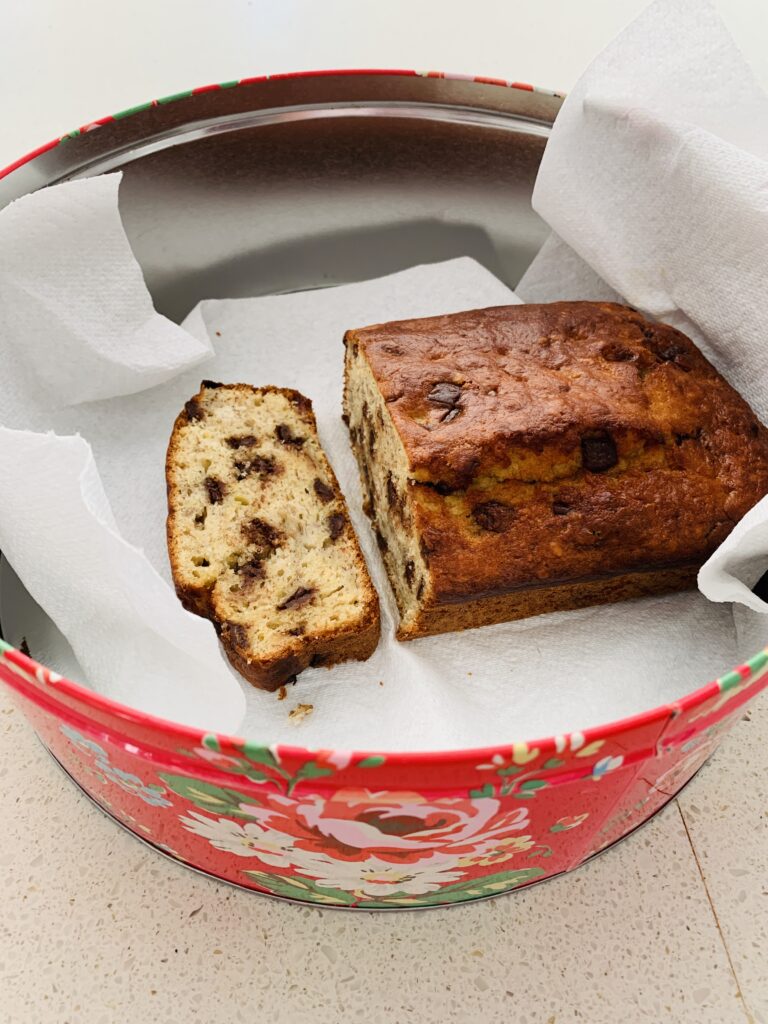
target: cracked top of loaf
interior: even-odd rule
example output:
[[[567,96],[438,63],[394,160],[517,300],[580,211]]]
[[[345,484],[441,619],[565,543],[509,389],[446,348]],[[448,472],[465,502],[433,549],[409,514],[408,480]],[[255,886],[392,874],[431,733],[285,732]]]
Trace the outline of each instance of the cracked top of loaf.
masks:
[[[347,344],[358,345],[366,357],[404,448],[416,511],[441,599],[455,601],[472,590],[493,593],[539,580],[565,580],[704,560],[752,505],[768,492],[768,434],[749,407],[684,334],[620,304],[579,301],[495,307],[430,318],[391,322],[348,332]]]

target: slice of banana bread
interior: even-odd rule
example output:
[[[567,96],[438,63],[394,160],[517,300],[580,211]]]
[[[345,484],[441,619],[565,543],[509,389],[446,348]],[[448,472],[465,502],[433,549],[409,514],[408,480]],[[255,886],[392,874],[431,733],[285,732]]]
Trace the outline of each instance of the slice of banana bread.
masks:
[[[166,467],[169,512],[167,524],[169,556],[177,592],[186,609],[213,620],[232,665],[255,686],[273,691],[307,667],[367,658],[374,652],[379,636],[378,600],[336,479],[321,446],[310,401],[294,390],[203,381],[200,392],[188,401],[175,422],[168,449]]]
[[[694,586],[698,569],[744,514],[768,492],[768,433],[745,403],[685,335],[630,308],[610,303],[562,302],[481,309],[445,316],[383,324],[346,332],[345,410],[367,504],[401,614],[398,636],[404,639]]]

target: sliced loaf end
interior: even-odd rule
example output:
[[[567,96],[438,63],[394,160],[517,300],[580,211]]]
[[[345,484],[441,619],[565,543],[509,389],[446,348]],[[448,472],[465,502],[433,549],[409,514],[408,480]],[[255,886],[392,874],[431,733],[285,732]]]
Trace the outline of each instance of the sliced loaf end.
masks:
[[[276,689],[307,667],[369,657],[380,636],[378,601],[337,481],[320,443],[310,401],[294,390],[204,381],[198,394],[188,401],[174,424],[167,455],[166,474],[168,493],[168,547],[176,590],[185,608],[213,620],[232,665],[249,681],[262,689]]]

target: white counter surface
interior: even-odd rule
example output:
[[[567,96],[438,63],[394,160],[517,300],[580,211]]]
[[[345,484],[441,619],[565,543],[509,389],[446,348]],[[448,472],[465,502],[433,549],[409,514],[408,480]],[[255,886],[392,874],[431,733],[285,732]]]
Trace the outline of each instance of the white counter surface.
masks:
[[[692,785],[655,820],[619,847],[567,877],[495,901],[447,910],[388,915],[299,908],[263,899],[201,877],[157,856],[100,814],[57,770],[3,691],[0,695],[0,1021],[12,1024],[112,1024],[116,1022],[312,1022],[503,1022],[507,1024],[612,1024],[619,1021],[687,1024],[768,1024],[768,693],[755,703]],[[27,1],[4,5],[0,18],[0,166],[55,135],[97,116],[191,86],[265,72],[344,66],[418,67],[495,75],[567,90],[590,58],[644,5],[636,0],[526,1],[393,0],[377,5],[345,0],[227,0]],[[768,84],[768,16],[759,0],[720,0],[718,6],[762,81]]]

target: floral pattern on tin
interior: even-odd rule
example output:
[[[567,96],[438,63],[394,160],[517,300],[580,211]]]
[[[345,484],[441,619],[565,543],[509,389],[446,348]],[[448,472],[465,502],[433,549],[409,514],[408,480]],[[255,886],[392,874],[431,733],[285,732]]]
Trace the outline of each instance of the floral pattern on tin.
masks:
[[[67,725],[61,723],[60,731],[82,754],[93,758],[91,769],[104,783],[111,782],[130,794],[137,797],[147,804],[156,807],[171,807],[171,801],[166,798],[164,788],[156,784],[144,784],[137,776],[118,768],[110,763],[109,756],[101,746]]]
[[[62,731],[68,742],[61,761],[113,816],[175,858],[275,896],[311,903],[365,908],[426,907],[473,900],[509,891],[573,866],[571,841],[559,834],[583,828],[576,845],[583,860],[591,838],[621,829],[625,832],[678,789],[716,746],[721,734],[741,715],[738,707],[708,728],[693,730],[680,709],[669,709],[678,731],[657,741],[658,765],[649,757],[644,790],[621,802],[627,778],[621,751],[609,738],[575,732],[535,744],[516,743],[483,752],[482,761],[459,778],[434,775],[414,784],[389,755],[270,747],[199,732],[187,748],[169,747],[185,774],[164,774],[150,779],[139,748],[105,747],[57,720],[48,727]],[[747,672],[766,669],[768,653],[763,652],[753,662],[718,680],[719,696],[741,693]],[[0,668],[19,661],[25,671],[14,673],[30,683],[42,681],[12,649],[0,645]],[[603,804],[584,812],[575,797],[595,785]],[[602,806],[612,806],[613,815],[606,823]],[[142,779],[129,771],[141,763]],[[367,771],[384,765],[390,770],[380,773]]]
[[[299,874],[302,893],[292,892],[292,898],[326,901],[330,889],[331,899],[366,904],[405,905],[416,896],[449,903],[454,886],[459,886],[465,900],[474,897],[464,890],[470,884],[479,892],[486,880],[471,878],[478,868],[505,864],[520,857],[550,856],[551,848],[538,845],[526,829],[531,825],[527,807],[505,805],[496,798],[429,797],[413,792],[403,792],[341,789],[324,794],[287,796],[288,782],[282,791],[266,789],[256,797],[182,776],[161,774],[167,787],[199,808],[178,816],[182,826],[220,851],[290,873],[290,879],[260,870],[245,870],[248,876],[270,891],[294,887]],[[492,876],[494,885],[510,888],[542,875],[543,868],[527,863]]]

